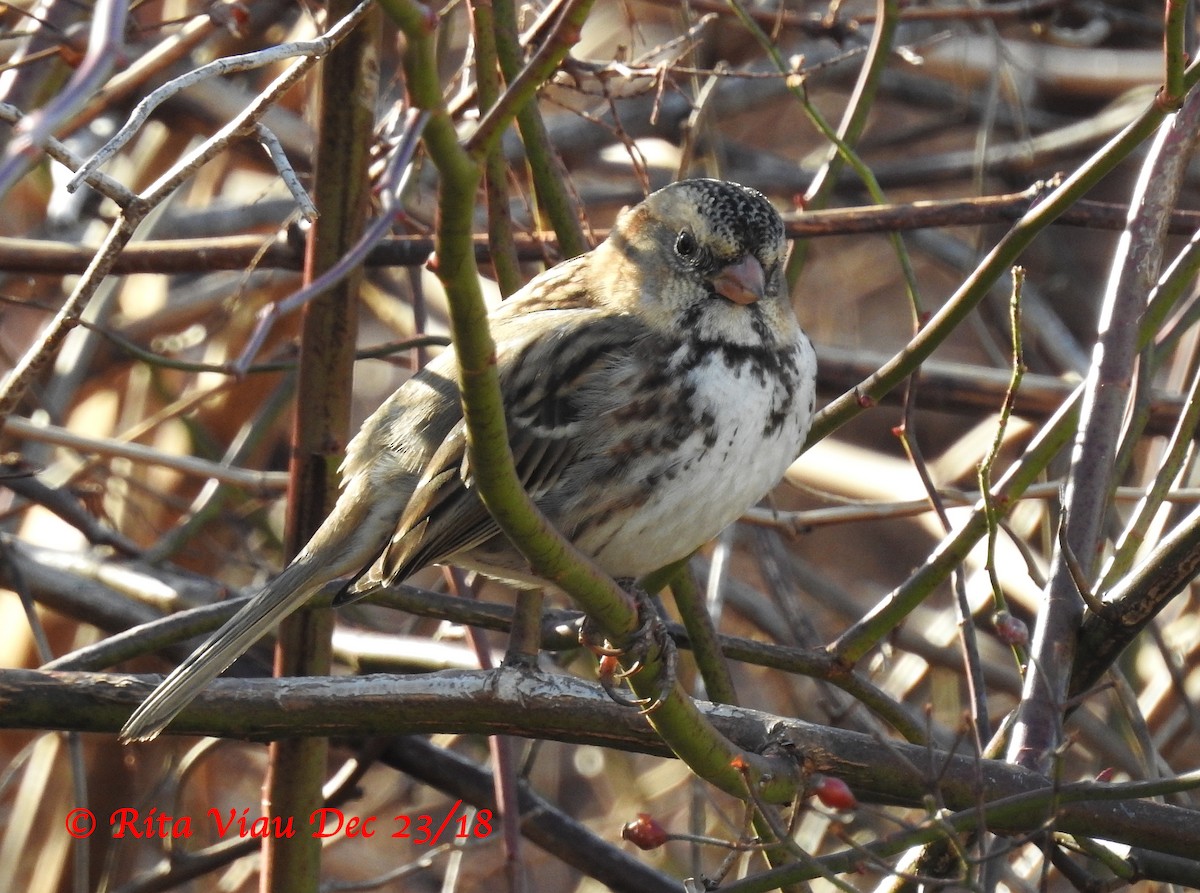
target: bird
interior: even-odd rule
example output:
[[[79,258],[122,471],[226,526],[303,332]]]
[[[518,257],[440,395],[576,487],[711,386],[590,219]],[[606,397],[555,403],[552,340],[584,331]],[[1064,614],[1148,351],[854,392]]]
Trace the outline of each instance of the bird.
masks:
[[[782,218],[761,192],[717,179],[686,179],[665,186],[619,214],[608,237],[593,250],[547,269],[489,314],[510,445],[518,477],[536,505],[561,534],[614,579],[633,580],[685,557],[720,533],[775,486],[803,447],[815,408],[816,355],[796,316],[784,275],[787,246]],[[153,690],[121,729],[126,742],[152,740],[206,686],[263,635],[328,584],[349,577],[335,603],[346,603],[433,564],[452,564],[524,587],[544,586],[488,513],[473,484],[453,347],[449,347],[405,382],[368,417],[346,448],[339,497],[325,522],[285,568]]]

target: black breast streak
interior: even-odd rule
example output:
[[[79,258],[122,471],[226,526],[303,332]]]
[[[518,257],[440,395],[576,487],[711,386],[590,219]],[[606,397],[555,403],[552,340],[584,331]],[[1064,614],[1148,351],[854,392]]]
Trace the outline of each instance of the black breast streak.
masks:
[[[763,437],[770,437],[776,435],[793,415],[793,408],[795,400],[795,390],[799,375],[796,359],[796,351],[788,355],[780,355],[780,377],[774,388],[772,403],[772,411],[769,415],[763,429]]]
[[[707,357],[720,356],[727,368],[749,374],[757,384],[770,392],[772,409],[765,422],[762,433],[764,437],[774,437],[792,416],[796,389],[800,375],[798,366],[799,350],[792,346],[782,349],[775,349],[765,346],[773,341],[773,333],[764,315],[757,306],[748,306],[745,311],[751,314],[751,327],[759,339],[757,344],[736,344],[698,337],[688,338],[686,352],[676,367],[676,374],[683,375],[697,368]],[[687,308],[679,318],[684,331],[694,331],[703,312],[703,304],[697,303]],[[716,435],[710,435],[712,421],[710,416],[701,423],[706,423],[705,446],[711,449],[716,444]],[[714,293],[711,300],[725,300]]]

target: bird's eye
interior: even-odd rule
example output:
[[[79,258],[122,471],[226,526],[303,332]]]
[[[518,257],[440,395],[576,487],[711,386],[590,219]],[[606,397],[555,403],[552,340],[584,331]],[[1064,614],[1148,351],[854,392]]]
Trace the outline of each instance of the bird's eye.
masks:
[[[688,259],[694,258],[698,250],[698,244],[694,236],[690,231],[685,229],[678,234],[675,244],[675,251],[681,258]]]

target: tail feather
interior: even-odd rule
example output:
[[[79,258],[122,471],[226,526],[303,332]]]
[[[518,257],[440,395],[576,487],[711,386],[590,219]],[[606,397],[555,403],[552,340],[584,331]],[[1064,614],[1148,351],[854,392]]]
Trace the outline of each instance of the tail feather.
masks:
[[[205,687],[266,632],[305,603],[327,583],[349,574],[359,573],[384,547],[410,492],[403,477],[387,478],[385,487],[369,474],[351,475],[333,511],[301,552],[283,571],[165,679],[136,710],[120,732],[122,741],[144,741],[154,739]]]
[[[254,643],[285,617],[300,607],[326,583],[340,575],[338,571],[310,554],[307,560],[299,560],[290,565],[209,639],[163,680],[131,716],[119,734],[122,742],[147,741],[154,738],[215,678]]]

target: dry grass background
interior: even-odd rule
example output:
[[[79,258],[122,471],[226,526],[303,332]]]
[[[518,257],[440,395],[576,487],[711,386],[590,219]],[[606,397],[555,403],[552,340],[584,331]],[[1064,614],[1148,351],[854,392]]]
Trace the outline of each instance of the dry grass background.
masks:
[[[258,145],[238,139],[152,212],[137,240],[193,239],[187,269],[113,274],[14,415],[71,432],[78,441],[64,446],[29,424],[4,429],[9,489],[0,489],[0,668],[35,667],[158,615],[254,585],[279,567],[297,313],[279,319],[254,362],[280,365],[238,378],[220,369],[241,355],[259,310],[297,290],[297,225],[294,203]],[[1147,104],[1162,76],[1162,9],[1150,3],[1056,2],[907,6],[858,152],[892,203],[1016,193],[1076,168]],[[573,66],[541,94],[541,109],[564,163],[581,218],[600,232],[621,206],[683,171],[753,184],[792,212],[828,148],[759,47],[724,4],[598,0],[573,57],[598,67]],[[911,575],[947,536],[935,512],[907,507],[927,494],[893,429],[905,420],[900,404],[885,400],[806,452],[764,507],[693,562],[699,580],[726,566],[714,585],[723,633],[812,648],[829,643]],[[68,809],[85,801],[101,818],[125,805],[184,817],[258,809],[266,751],[261,744],[173,737],[124,748],[110,732],[76,735],[17,728],[0,734],[0,890],[253,889],[257,854],[217,855],[197,879],[163,868],[163,841],[93,838],[84,851],[63,832]],[[520,850],[533,890],[602,890],[563,854],[611,843],[663,875],[608,880],[613,889],[679,889],[666,881],[716,871],[725,851],[681,841],[644,854],[619,841],[621,824],[646,811],[670,830],[736,839],[742,822],[739,804],[696,779],[681,762],[589,744],[513,739],[529,786],[597,836]],[[1195,594],[1185,586],[1071,717],[1061,763],[1063,780],[1160,778],[1196,768],[1200,647]],[[1009,422],[998,471],[1014,459],[1087,368],[1118,232],[1080,222],[1048,227],[1022,256],[1028,399]],[[829,401],[910,341],[914,325],[897,255],[885,232],[840,234],[807,239],[795,307],[823,357],[822,394]],[[1003,283],[936,351],[907,423],[954,525],[996,435],[1003,391],[984,388],[985,369],[1003,384],[1011,365],[1007,285]],[[111,202],[63,190],[64,168],[39,161],[10,186],[0,223],[0,366],[14,367],[77,281],[79,260],[40,256],[17,238],[76,246],[86,262],[115,214]],[[81,158],[93,152],[150,89],[211,59],[309,37],[327,27],[319,4],[278,2],[232,6],[176,0],[135,4],[114,81],[195,22],[214,16],[190,51],[141,75],[124,94],[89,96],[56,131]],[[925,722],[936,739],[970,751],[970,712],[952,588],[942,584],[857,669]],[[849,103],[876,9],[857,0],[829,6],[790,1],[754,7],[818,110],[835,123]],[[331,839],[320,874],[325,890],[356,881],[394,890],[505,889],[504,849],[499,834],[428,854],[410,841]],[[131,189],[145,188],[188,149],[214,132],[281,70],[283,63],[198,84],[161,106],[105,171]],[[1,98],[28,113],[57,95],[86,45],[90,9],[51,2],[5,6]],[[458,625],[373,606],[344,612],[341,623],[389,632],[388,640],[335,639],[343,666],[397,672],[478,666]],[[1163,880],[1122,879],[1064,839],[1051,867],[1039,839],[998,842],[951,885],[1011,890],[1166,886]],[[369,263],[361,291],[359,342],[363,349],[447,331],[445,299],[428,269]],[[1012,613],[1033,628],[1054,540],[1065,454],[1050,464],[1040,496],[1014,509],[994,565]],[[733,664],[743,707],[879,736],[881,754],[896,732],[829,683],[746,663]],[[1131,515],[1134,494],[1157,479],[1165,441],[1197,364],[1195,326],[1183,325],[1153,373],[1161,425],[1126,441],[1131,456],[1106,531],[1112,541]],[[1013,214],[975,225],[944,225],[904,233],[923,307],[936,311],[1012,224]],[[858,809],[841,815],[810,801],[801,811],[795,837],[807,853],[826,855],[921,821],[925,811],[862,798]],[[1019,702],[1019,663],[992,630],[993,594],[981,548],[963,566],[993,728]],[[372,763],[344,808],[355,815],[443,815],[459,795],[385,762]],[[305,182],[312,160],[313,76],[278,101],[269,121]],[[357,362],[352,414],[356,424],[406,377],[422,352],[403,348]],[[445,83],[452,94],[471,81],[467,7],[452,2],[440,14]],[[534,236],[524,276],[557,257],[531,213],[526,165],[515,139],[507,144],[517,228]],[[430,232],[435,177],[420,158],[395,234]],[[1147,554],[1197,499],[1190,454],[1146,537]],[[379,120],[402,103],[401,39],[383,26]],[[1121,165],[1087,198],[1126,205],[1145,150]],[[485,766],[489,759],[485,738],[441,733],[431,742]],[[840,877],[856,890],[901,885],[890,862]],[[854,175],[842,174],[831,205],[870,205]],[[236,234],[263,255],[226,264],[215,259]],[[162,673],[165,660],[148,653],[110,669]],[[247,484],[208,477],[217,466],[263,472]],[[590,679],[594,661],[570,651],[553,660]],[[370,750],[342,743],[332,748],[329,771]],[[187,849],[221,844],[204,818]],[[662,48],[707,14],[688,47]],[[206,474],[176,466],[163,457],[203,458]],[[762,859],[747,857],[730,875],[763,871]],[[1164,242],[1167,263],[1187,244],[1183,234]],[[1187,178],[1178,206],[1194,206],[1196,180]],[[442,576],[429,570],[412,583],[440,589]],[[1200,878],[1200,860],[1191,860],[1177,881]],[[489,585],[486,599],[508,603],[509,593]],[[132,459],[118,448],[127,442],[148,448]],[[1178,790],[1169,801],[1193,808],[1192,795]],[[597,70],[613,96],[596,94]],[[844,509],[833,524],[817,510]],[[64,727],[96,728],[73,716]]]

